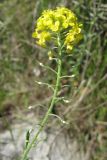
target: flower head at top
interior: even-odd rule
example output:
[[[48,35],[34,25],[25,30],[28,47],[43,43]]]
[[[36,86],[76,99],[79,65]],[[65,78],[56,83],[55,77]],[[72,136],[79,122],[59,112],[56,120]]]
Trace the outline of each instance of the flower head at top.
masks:
[[[60,34],[60,36],[62,39],[63,46],[64,46],[66,50],[72,50],[73,47],[75,43],[77,43],[81,38],[81,26],[83,26],[79,23],[78,22],[76,15],[70,10],[64,7],[59,7],[54,10],[47,10],[43,11],[42,15],[39,17],[36,23],[36,27],[35,30],[32,35],[34,39],[35,37],[36,39],[36,43],[43,47],[47,47],[50,42],[54,43],[56,46],[57,44],[55,40],[56,39],[58,34]]]

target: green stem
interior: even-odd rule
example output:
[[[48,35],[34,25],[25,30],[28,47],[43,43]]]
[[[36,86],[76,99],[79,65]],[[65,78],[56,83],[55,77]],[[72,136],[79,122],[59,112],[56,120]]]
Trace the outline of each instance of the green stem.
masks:
[[[61,74],[61,70],[62,62],[60,58],[58,58],[58,65],[57,76],[55,88],[53,96],[51,101],[50,106],[47,112],[46,113],[46,114],[42,121],[40,125],[40,127],[38,131],[35,135],[31,142],[32,143],[29,143],[22,156],[21,160],[26,160],[29,152],[37,140],[39,135],[47,123],[48,120],[51,112],[56,100],[58,91],[59,91],[60,81]],[[61,49],[60,37],[59,35],[57,41],[58,39],[58,48],[59,56],[61,57],[62,52]]]

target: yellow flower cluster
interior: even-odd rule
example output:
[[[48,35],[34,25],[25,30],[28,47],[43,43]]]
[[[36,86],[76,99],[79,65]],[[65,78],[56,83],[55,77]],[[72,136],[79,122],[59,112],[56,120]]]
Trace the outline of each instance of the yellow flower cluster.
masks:
[[[47,42],[48,42],[56,35],[58,34],[56,33],[61,33],[66,32],[64,39],[64,46],[65,46],[67,50],[72,50],[74,44],[79,41],[79,40],[81,36],[81,24],[78,23],[77,18],[73,12],[68,9],[64,7],[58,7],[57,9],[53,10],[46,10],[42,13],[41,17],[37,20],[36,27],[36,28],[32,36],[37,39],[37,43],[41,46],[45,47]]]

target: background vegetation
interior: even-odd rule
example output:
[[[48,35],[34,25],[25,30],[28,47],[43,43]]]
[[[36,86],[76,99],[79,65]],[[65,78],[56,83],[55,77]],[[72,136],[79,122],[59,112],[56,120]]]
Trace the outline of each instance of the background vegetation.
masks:
[[[74,78],[66,78],[61,81],[63,85],[69,84],[69,86],[62,89],[60,94],[71,101],[66,105],[62,103],[55,106],[53,112],[69,122],[69,126],[63,129],[67,129],[69,134],[74,133],[75,136],[84,147],[84,150],[89,150],[89,158],[93,160],[103,160],[107,160],[107,5],[105,0],[60,0],[56,0],[52,1],[48,0],[22,0],[5,0],[0,2],[0,116],[2,121],[4,122],[4,118],[9,119],[13,119],[9,117],[20,117],[20,114],[27,112],[35,111],[36,115],[42,114],[44,113],[42,108],[37,107],[40,102],[43,104],[48,102],[51,96],[51,92],[46,88],[38,86],[34,81],[37,80],[49,83],[54,83],[55,78],[53,77],[52,73],[43,68],[39,65],[38,61],[46,65],[50,65],[54,70],[56,68],[55,64],[49,60],[46,51],[35,44],[35,42],[32,38],[32,33],[34,29],[34,25],[36,20],[44,9],[53,8],[57,6],[65,6],[72,10],[77,14],[79,21],[83,23],[83,39],[79,45],[75,47],[72,54],[65,57],[64,61],[63,74],[74,75]],[[1,127],[5,127],[5,123],[0,123]]]

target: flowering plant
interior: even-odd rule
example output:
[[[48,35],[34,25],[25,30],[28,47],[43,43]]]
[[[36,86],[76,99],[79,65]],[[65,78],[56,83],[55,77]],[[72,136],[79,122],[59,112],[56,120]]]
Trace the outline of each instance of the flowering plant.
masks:
[[[58,47],[58,41],[56,41],[57,38],[60,33],[61,46],[62,44],[63,49],[67,49],[67,51],[72,50],[73,47],[75,43],[76,43],[80,40],[82,35],[81,34],[81,28],[82,24],[78,23],[77,17],[76,16],[73,12],[68,9],[64,7],[58,7],[57,9],[53,10],[47,10],[42,13],[41,17],[37,20],[36,27],[36,28],[32,36],[35,38],[36,38],[36,43],[43,47],[48,47],[48,45],[50,42],[55,45],[54,46],[54,47]]]
[[[48,48],[49,48],[48,54],[50,59],[52,59],[53,55],[54,55],[57,60],[57,73],[55,70],[56,76],[56,83],[54,89],[53,87],[54,92],[48,109],[40,125],[40,127],[38,131],[32,139],[32,141],[28,143],[25,149],[21,160],[26,160],[29,152],[35,143],[37,142],[39,135],[47,123],[48,120],[54,105],[60,97],[58,97],[58,93],[60,88],[60,83],[62,66],[62,57],[66,52],[70,52],[73,48],[73,47],[81,38],[81,28],[82,24],[78,23],[77,17],[76,16],[73,12],[68,9],[64,7],[58,7],[57,9],[53,10],[47,10],[43,12],[41,16],[37,21],[35,30],[32,36],[34,37],[32,38],[36,38],[36,43],[41,46],[44,47]],[[54,46],[50,48],[52,48],[51,50],[49,47],[51,46],[50,45]],[[66,123],[63,121],[62,121],[62,122]],[[54,49],[55,47],[55,51]]]

